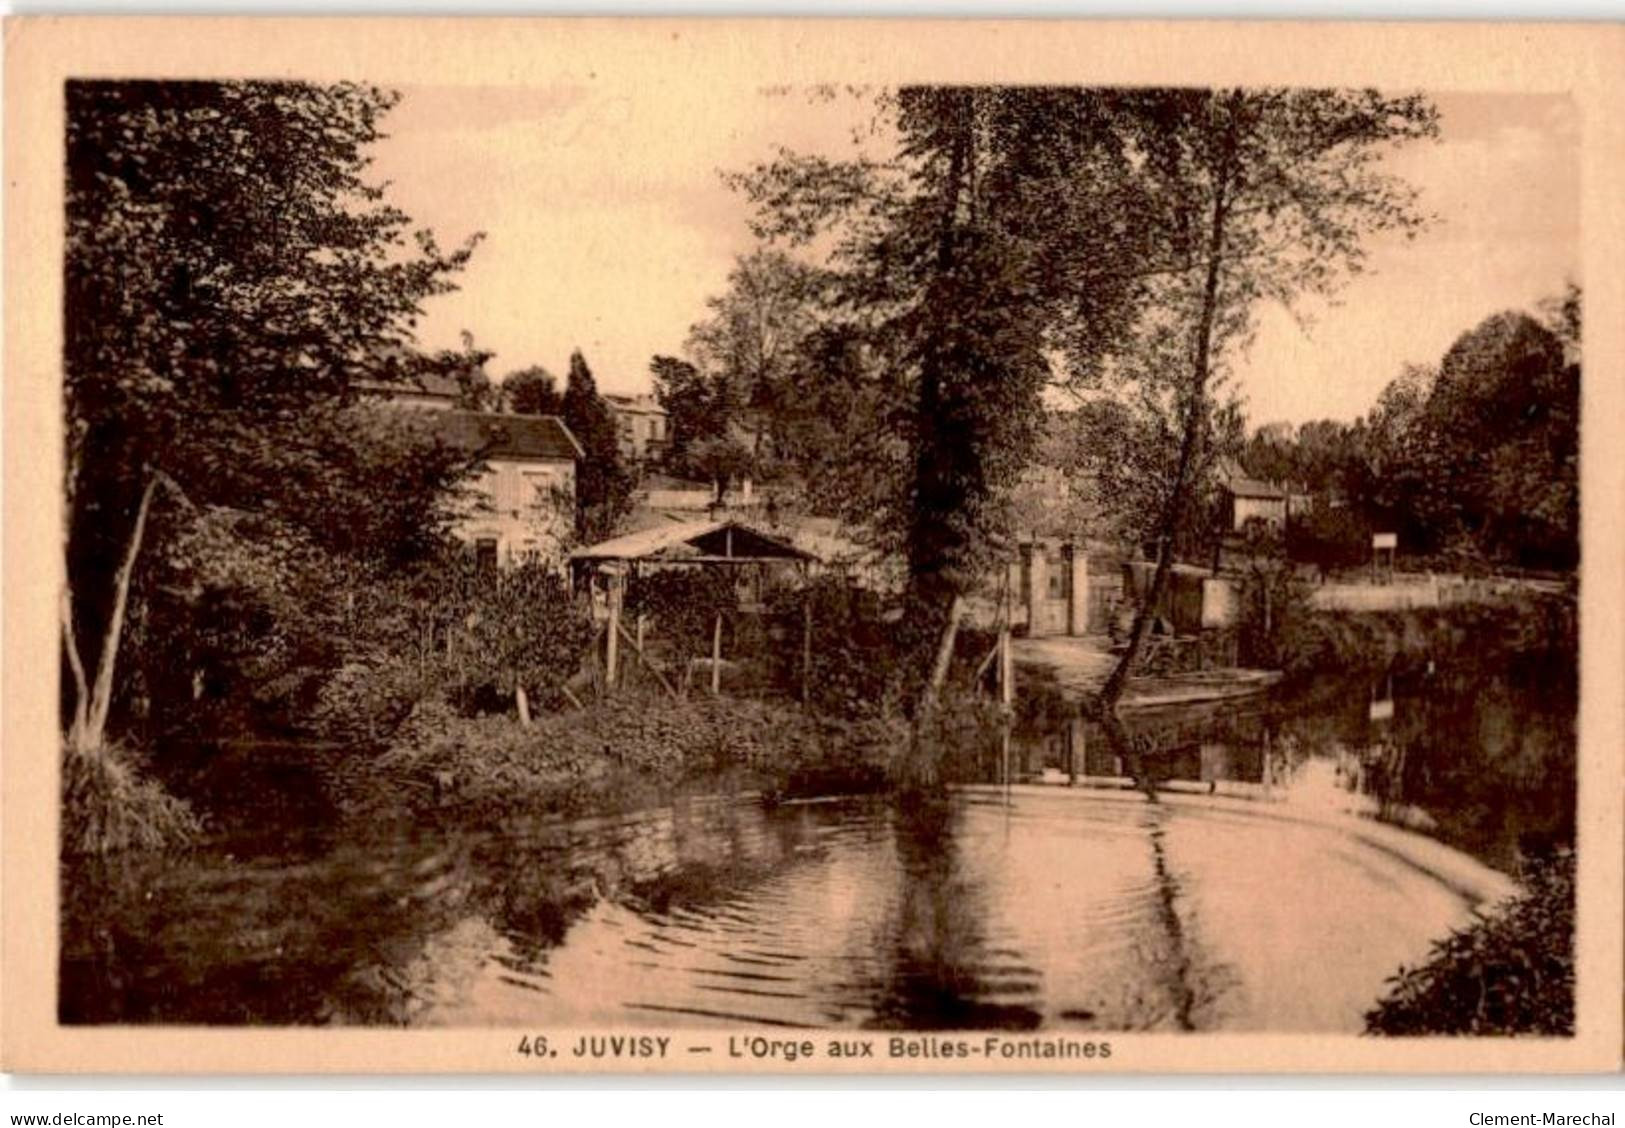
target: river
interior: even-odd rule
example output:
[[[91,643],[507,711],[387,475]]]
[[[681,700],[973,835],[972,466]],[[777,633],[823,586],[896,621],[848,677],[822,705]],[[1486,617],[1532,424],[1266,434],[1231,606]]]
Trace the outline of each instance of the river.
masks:
[[[1488,867],[1513,870],[1520,852],[1573,837],[1573,686],[1529,674],[1421,671],[1343,678],[1216,709],[1141,717],[1132,727],[1152,773],[1174,790],[1157,804],[1121,784],[1122,766],[1095,732],[1070,725],[1030,726],[984,768],[988,783],[911,814],[879,798],[765,805],[747,797],[687,797],[639,815],[565,822],[519,821],[478,831],[334,823],[292,834],[274,824],[173,857],[119,860],[76,870],[64,885],[60,1012],[64,1022],[456,1026],[783,1026],[888,1029],[985,1029],[1357,1031],[1388,977],[1473,916],[1474,896],[1337,821],[1345,813],[1403,823]]]

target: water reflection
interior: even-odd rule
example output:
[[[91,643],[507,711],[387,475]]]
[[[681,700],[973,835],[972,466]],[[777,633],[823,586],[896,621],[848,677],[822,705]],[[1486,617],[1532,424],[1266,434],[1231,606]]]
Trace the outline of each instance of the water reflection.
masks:
[[[1513,668],[1491,674],[1442,671],[1425,664],[1418,669],[1319,681],[1287,692],[1215,705],[1141,711],[1126,718],[1127,737],[1113,740],[1093,719],[1034,717],[1014,730],[1008,776],[1012,781],[1127,788],[1143,775],[1163,788],[1243,796],[1347,810],[1432,834],[1506,872],[1516,872],[1524,856],[1572,841],[1574,824],[1576,695],[1572,670]],[[981,766],[981,778],[996,783],[1006,779],[1005,765],[989,753]]]

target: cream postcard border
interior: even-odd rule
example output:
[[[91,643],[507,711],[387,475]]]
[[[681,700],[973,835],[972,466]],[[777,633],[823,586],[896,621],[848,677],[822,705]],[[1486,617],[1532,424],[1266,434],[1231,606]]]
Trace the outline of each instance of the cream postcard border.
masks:
[[[23,1072],[515,1072],[568,1072],[515,1053],[522,1031],[217,1028],[63,1027],[56,1025],[58,595],[60,535],[63,82],[70,77],[269,77],[364,80],[382,85],[705,84],[748,91],[767,84],[939,82],[1354,85],[1403,90],[1572,93],[1582,117],[1582,232],[1586,310],[1583,409],[1578,1024],[1574,1039],[1417,1039],[1221,1034],[1113,1035],[1109,1062],[951,1061],[756,1063],[713,1053],[650,1068],[698,1073],[957,1073],[1283,1072],[1526,1073],[1618,1070],[1622,1043],[1622,816],[1625,662],[1625,442],[1621,372],[1625,349],[1625,26],[1596,24],[1099,22],[1071,21],[338,18],[19,17],[6,21],[3,621],[0,906],[0,1066]],[[594,1072],[638,1072],[623,1062]]]

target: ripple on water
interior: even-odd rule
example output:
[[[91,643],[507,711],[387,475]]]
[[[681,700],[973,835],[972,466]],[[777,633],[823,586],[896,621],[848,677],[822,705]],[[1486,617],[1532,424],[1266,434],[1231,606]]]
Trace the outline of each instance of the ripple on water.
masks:
[[[196,1000],[187,1014],[159,1011],[169,1021],[344,1021],[473,1026],[780,1025],[796,1027],[1356,1030],[1388,977],[1469,915],[1466,903],[1398,859],[1333,830],[1249,811],[1147,803],[1139,796],[1018,791],[1009,806],[992,794],[967,794],[932,817],[906,817],[879,801],[793,805],[686,804],[647,816],[499,833],[468,844],[432,839],[249,866],[202,857],[190,872],[156,873],[131,886],[142,898],[96,906],[133,943],[139,940],[139,981],[167,985],[159,1000]],[[64,956],[71,977],[136,974],[89,951]]]

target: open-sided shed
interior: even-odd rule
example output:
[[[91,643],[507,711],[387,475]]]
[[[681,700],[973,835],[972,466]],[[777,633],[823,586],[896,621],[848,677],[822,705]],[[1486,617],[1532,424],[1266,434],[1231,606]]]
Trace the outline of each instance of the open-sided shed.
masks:
[[[625,632],[620,623],[620,605],[626,577],[636,576],[640,569],[680,567],[723,568],[737,570],[745,603],[760,602],[763,576],[773,569],[790,568],[804,576],[819,559],[813,553],[734,518],[663,524],[572,551],[571,567],[578,586],[592,583],[595,576],[603,575],[608,617],[606,664],[613,684],[619,638]],[[711,683],[716,690],[720,664],[721,620],[719,616],[713,635]],[[642,653],[641,624],[634,645]],[[809,622],[804,625],[804,637],[810,630]]]

